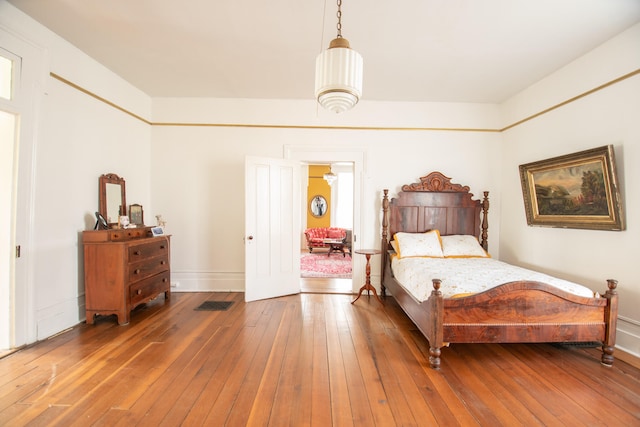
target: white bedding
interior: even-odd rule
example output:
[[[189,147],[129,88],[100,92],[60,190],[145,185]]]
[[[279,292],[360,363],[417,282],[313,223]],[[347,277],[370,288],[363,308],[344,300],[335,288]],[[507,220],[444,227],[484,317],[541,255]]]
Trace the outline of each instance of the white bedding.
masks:
[[[418,300],[422,301],[427,300],[433,289],[432,279],[441,279],[442,284],[440,289],[446,299],[459,294],[478,293],[504,283],[521,280],[527,280],[543,282],[573,294],[591,298],[597,295],[588,288],[574,283],[512,265],[490,258],[403,258],[393,257],[392,264],[393,273],[398,282]]]

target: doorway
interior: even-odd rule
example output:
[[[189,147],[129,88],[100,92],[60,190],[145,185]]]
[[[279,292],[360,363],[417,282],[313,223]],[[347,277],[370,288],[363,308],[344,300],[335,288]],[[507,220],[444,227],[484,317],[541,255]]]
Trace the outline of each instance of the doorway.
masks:
[[[352,211],[352,235],[353,245],[357,245],[360,233],[361,215],[360,211],[362,188],[362,175],[364,160],[364,152],[342,147],[335,147],[327,146],[320,149],[315,147],[285,146],[285,158],[295,159],[300,161],[302,165],[304,184],[307,180],[306,173],[310,164],[336,165],[336,173],[346,167],[351,176],[352,181],[351,186],[352,190],[349,195]],[[354,293],[354,283],[358,284],[364,280],[364,264],[361,257],[353,257],[352,262],[352,273],[350,279],[338,278],[317,278],[301,279],[301,292],[328,293]],[[307,215],[307,205],[302,206],[301,214],[303,218]],[[303,233],[305,224],[300,232],[301,239],[305,239]],[[303,192],[306,193],[306,185],[303,185]],[[304,247],[304,241],[301,241],[301,247]],[[305,194],[301,198],[306,201]]]
[[[0,356],[8,351],[12,345],[13,318],[12,313],[14,309],[12,296],[13,258],[12,254],[13,240],[13,229],[12,225],[13,217],[13,188],[15,136],[16,123],[17,119],[15,114],[0,110],[0,167],[0,193],[2,197],[0,204],[0,223],[2,227],[0,247],[0,301]]]
[[[36,113],[40,107],[41,93],[45,77],[44,50],[0,28],[0,110],[2,122],[0,132],[0,164],[0,185],[2,189],[0,203],[1,219],[0,244],[0,329],[0,352],[11,351],[37,340],[37,329],[35,321],[31,257],[33,230],[32,226],[34,189],[33,185],[36,124]]]
[[[343,232],[336,239],[337,235],[327,235],[327,242],[321,242],[319,236],[312,232],[306,233],[301,246],[301,278],[300,282],[301,292],[312,293],[335,293],[348,294],[352,293],[352,278],[353,264],[352,260],[353,212],[353,162],[333,162],[329,164],[304,164],[302,176],[306,176],[306,183],[302,182],[304,207],[301,221],[303,231],[316,231],[330,229],[331,233]],[[317,209],[319,199],[327,209]],[[329,239],[336,240],[329,244]]]

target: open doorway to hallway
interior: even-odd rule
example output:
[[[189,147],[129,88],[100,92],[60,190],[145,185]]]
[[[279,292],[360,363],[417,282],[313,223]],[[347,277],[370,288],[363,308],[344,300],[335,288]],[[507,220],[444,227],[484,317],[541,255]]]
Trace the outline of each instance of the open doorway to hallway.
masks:
[[[354,206],[354,163],[346,162],[304,163],[302,176],[306,178],[302,186],[303,190],[302,229],[304,237],[301,242],[301,292],[318,293],[353,293],[352,273],[353,269],[352,257]]]

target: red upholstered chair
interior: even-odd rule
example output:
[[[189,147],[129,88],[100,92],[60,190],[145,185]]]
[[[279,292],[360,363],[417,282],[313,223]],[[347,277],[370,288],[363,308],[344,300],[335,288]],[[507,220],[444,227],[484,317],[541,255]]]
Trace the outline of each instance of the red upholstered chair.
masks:
[[[347,249],[350,256],[352,255],[352,243],[353,239],[352,230],[350,229],[346,229],[346,234],[344,240],[345,248]]]

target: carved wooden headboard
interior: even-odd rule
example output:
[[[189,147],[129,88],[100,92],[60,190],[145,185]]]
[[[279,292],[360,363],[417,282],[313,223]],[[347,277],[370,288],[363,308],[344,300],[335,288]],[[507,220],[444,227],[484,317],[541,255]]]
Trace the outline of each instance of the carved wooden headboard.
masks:
[[[382,250],[386,252],[390,239],[395,233],[400,231],[416,233],[434,229],[438,229],[441,235],[467,234],[476,236],[484,249],[488,250],[488,241],[487,234],[488,226],[487,215],[489,207],[488,191],[484,191],[484,197],[482,201],[473,199],[473,194],[469,192],[469,187],[452,183],[450,178],[439,172],[434,172],[420,178],[420,182],[401,186],[402,190],[397,197],[389,200],[387,188],[382,201],[383,211]]]

